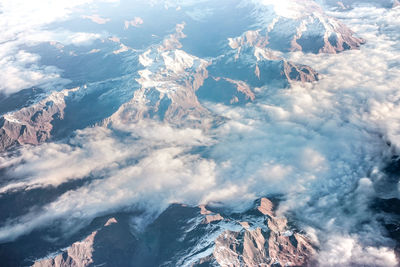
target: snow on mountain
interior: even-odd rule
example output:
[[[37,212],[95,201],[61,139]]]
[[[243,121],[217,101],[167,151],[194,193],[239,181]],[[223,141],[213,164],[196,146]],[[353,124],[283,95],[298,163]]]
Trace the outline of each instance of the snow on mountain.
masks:
[[[140,86],[139,90],[135,91],[132,99],[120,107],[118,111],[108,120],[114,124],[130,122],[136,122],[144,118],[156,118],[176,124],[184,124],[189,121],[195,124],[201,124],[204,117],[208,112],[198,101],[195,92],[203,83],[208,76],[207,68],[210,64],[208,61],[189,54],[184,51],[179,49],[181,46],[179,39],[185,37],[182,32],[184,25],[178,23],[175,33],[168,36],[161,45],[153,47],[143,53],[139,58],[140,62],[145,68],[138,71],[139,76],[136,80]]]
[[[354,35],[352,31],[339,21],[326,15],[315,1],[265,1],[253,1],[254,13],[259,19],[258,29],[246,31],[241,36],[229,38],[226,42],[225,55],[212,59],[203,59],[185,52],[180,41],[187,36],[184,33],[185,23],[176,24],[175,32],[164,38],[161,44],[152,46],[139,55],[138,61],[144,68],[138,71],[136,81],[140,89],[134,92],[133,98],[122,106],[108,121],[119,122],[134,122],[144,118],[156,118],[180,125],[188,123],[194,125],[209,124],[210,120],[205,119],[210,112],[200,104],[202,100],[234,104],[253,101],[257,98],[256,89],[265,85],[286,86],[294,82],[313,82],[319,79],[316,71],[307,66],[290,62],[284,59],[282,52],[298,50],[315,53],[334,53],[345,50],[358,48],[364,41]],[[47,110],[49,117],[45,120],[27,123],[28,129],[19,127],[18,121],[29,121],[30,117],[20,118],[24,112],[19,112],[19,120],[13,119],[15,115],[7,115],[2,120],[7,122],[2,126],[1,151],[16,143],[38,144],[50,138],[52,115]],[[38,108],[42,104],[31,109]]]
[[[319,81],[319,76],[316,71],[309,67],[301,64],[297,64],[286,60],[277,52],[266,48],[254,47],[245,43],[241,44],[233,43],[231,39],[225,54],[214,59],[208,69],[209,73],[209,77],[199,89],[196,93],[200,100],[205,100],[219,103],[230,104],[242,104],[250,101],[254,101],[259,97],[263,97],[263,92],[262,87],[269,86],[272,88],[288,88],[291,84],[299,82],[304,83]]]
[[[53,121],[59,119],[63,119],[64,115],[64,110],[66,106],[65,99],[71,92],[76,92],[79,88],[79,87],[71,89],[66,89],[59,92],[54,92],[44,99],[37,103],[31,106],[23,108],[17,111],[4,114],[0,119],[0,151],[2,151],[17,144],[33,144],[35,145],[43,142],[51,138],[51,132],[53,128]]]
[[[365,264],[372,259],[381,263],[395,263],[393,245],[368,207],[381,159],[389,154],[394,138],[384,139],[385,130],[377,129],[367,117],[375,112],[377,122],[388,121],[395,132],[396,115],[391,121],[385,112],[396,104],[381,100],[394,97],[374,90],[393,90],[382,81],[389,79],[384,73],[396,74],[394,59],[390,63],[372,48],[336,55],[320,55],[358,48],[364,41],[342,23],[324,13],[321,6],[310,0],[253,1],[253,14],[259,23],[248,25],[241,33],[208,40],[198,33],[213,12],[212,7],[200,15],[204,2],[181,1],[197,7],[197,13],[183,5],[161,6],[174,16],[179,13],[188,21],[176,24],[174,32],[154,32],[146,13],[128,15],[145,17],[139,27],[123,27],[112,38],[118,47],[103,53],[101,42],[80,52],[104,55],[94,69],[110,73],[117,65],[123,70],[105,82],[93,82],[89,90],[74,89],[51,93],[45,100],[3,115],[0,120],[0,150],[19,144],[38,144],[57,136],[52,134],[60,127],[75,123],[65,138],[49,144],[21,149],[16,156],[4,154],[0,174],[5,174],[1,194],[5,218],[1,223],[1,254],[7,261],[42,266],[136,265],[143,266],[300,266],[324,263],[328,259],[337,264]],[[284,203],[277,212],[273,202],[262,197],[251,210],[245,205],[262,195],[283,194]],[[205,57],[199,50],[207,50],[199,40],[211,42],[221,54]],[[138,49],[133,40],[144,36],[144,31],[151,40]],[[73,49],[71,62],[86,61]],[[371,68],[370,73],[351,69]],[[79,85],[87,77],[79,75]],[[368,110],[374,101],[380,105]],[[371,62],[362,60],[373,54]],[[295,222],[313,238],[296,227]],[[388,229],[396,228],[398,224],[388,225]],[[396,206],[391,201],[382,205]],[[116,22],[113,16],[107,25]],[[312,258],[318,250],[319,259]],[[317,70],[325,75],[321,80]],[[397,177],[392,187],[397,188]]]
[[[137,122],[144,118],[154,118],[178,125],[208,125],[210,121],[206,119],[210,112],[201,104],[201,100],[209,100],[229,104],[242,103],[242,97],[247,101],[254,101],[256,97],[254,91],[254,87],[259,87],[269,84],[277,83],[287,86],[291,81],[312,82],[318,80],[318,74],[309,67],[292,63],[274,55],[268,49],[255,47],[244,48],[231,44],[231,48],[236,48],[236,52],[228,47],[225,55],[212,59],[201,59],[180,49],[182,46],[179,40],[187,36],[183,33],[184,24],[177,24],[175,33],[171,34],[158,46],[152,47],[139,56],[139,61],[145,68],[138,71],[139,76],[136,80],[141,88],[135,92],[132,100],[122,106],[106,123],[112,121],[115,126],[119,123]]]
[[[276,215],[274,204],[268,198],[262,198],[257,201],[254,207],[242,213],[228,214],[221,214],[206,206],[194,207],[178,204],[171,205],[151,223],[140,231],[135,224],[135,215],[127,216],[116,215],[110,218],[104,218],[105,223],[93,231],[81,241],[76,242],[56,255],[52,254],[47,258],[35,260],[34,267],[77,266],[84,266],[116,264],[120,266],[259,266],[303,266],[312,260],[315,250],[310,239],[288,224],[287,219]]]
[[[354,6],[361,5],[374,5],[383,7],[388,8],[396,7],[399,3],[399,1],[397,0],[340,0],[342,1],[334,0],[317,0],[317,2],[321,2],[323,4],[328,6],[333,7],[339,8],[339,10],[344,10],[353,8]]]
[[[357,37],[354,32],[345,25],[336,19],[327,15],[320,6],[315,1],[309,0],[297,0],[293,1],[285,0],[281,1],[261,0],[252,1],[256,4],[255,13],[259,18],[259,22],[258,29],[248,32],[239,37],[233,38],[230,41],[232,46],[237,46],[244,43],[254,46],[263,48],[266,47],[283,52],[294,51],[301,51],[315,53],[336,53],[346,50],[359,48],[366,41],[361,38]]]

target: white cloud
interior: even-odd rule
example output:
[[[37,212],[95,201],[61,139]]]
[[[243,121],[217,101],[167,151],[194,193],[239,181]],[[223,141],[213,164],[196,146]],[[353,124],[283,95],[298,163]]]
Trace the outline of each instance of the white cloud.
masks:
[[[109,130],[98,127],[79,132],[76,138],[70,141],[78,147],[62,144],[46,144],[40,147],[23,149],[22,157],[18,157],[11,161],[4,161],[0,162],[3,167],[11,164],[20,163],[11,172],[16,175],[28,178],[1,188],[1,192],[23,188],[27,190],[39,186],[52,185],[56,186],[71,179],[77,179],[90,175],[103,178],[92,181],[89,185],[62,195],[54,202],[45,206],[40,214],[28,214],[19,219],[13,226],[0,229],[0,240],[12,239],[37,227],[45,226],[57,219],[69,217],[62,225],[67,228],[71,227],[75,224],[75,220],[90,219],[99,214],[123,207],[145,207],[153,212],[159,213],[170,203],[188,201],[195,203],[199,202],[204,192],[215,186],[215,171],[216,166],[214,162],[188,152],[200,139],[204,139],[200,144],[207,145],[209,138],[202,137],[199,130],[184,129],[178,130],[165,125],[153,125],[150,129],[167,138],[147,136],[146,124],[137,133],[120,140]],[[188,136],[197,136],[196,141]]]
[[[186,14],[191,18],[196,21],[204,21],[213,14],[213,9],[208,8],[204,8],[200,9],[196,8],[195,9],[187,11]]]
[[[0,27],[5,30],[0,37],[1,43],[20,38],[43,29],[43,26],[53,23],[53,22],[66,20],[78,7],[96,2],[93,0],[71,0],[67,1],[35,0],[29,2],[21,0],[3,0],[1,7],[2,15],[0,19]],[[119,2],[117,1],[107,1],[103,0],[98,2]]]
[[[99,34],[89,33],[77,32],[79,33],[74,33],[69,36],[68,35],[67,42],[62,42],[67,44],[70,43],[74,45],[90,45],[94,40],[99,39],[100,39],[101,35]]]
[[[395,254],[387,248],[364,247],[358,243],[357,239],[351,236],[335,236],[330,240],[328,240],[319,256],[318,263],[319,266],[388,266],[397,266],[397,262]]]
[[[22,62],[14,56],[24,52],[19,49],[21,45],[30,45],[44,42],[57,41],[65,44],[82,45],[87,45],[96,38],[100,38],[100,34],[84,33],[73,33],[64,31],[53,32],[45,30],[45,26],[55,22],[63,21],[69,18],[77,8],[81,6],[95,3],[97,1],[91,0],[70,0],[66,1],[36,0],[31,1],[13,0],[2,0],[0,8],[1,13],[0,20],[0,27],[2,30],[0,37],[0,56],[1,60],[0,69],[0,92],[7,94],[13,93],[25,88],[33,86],[41,86],[45,89],[49,88],[58,89],[68,81],[61,79],[61,70],[51,66],[39,66],[39,56],[30,54],[31,58],[30,65],[26,62]],[[104,0],[99,2],[118,2],[116,1]]]
[[[95,23],[100,24],[105,24],[111,20],[112,19],[104,18],[102,17],[97,14],[93,14],[95,15],[86,15],[81,17],[88,19],[89,19]]]
[[[125,29],[127,29],[131,26],[135,27],[139,27],[144,23],[143,19],[139,17],[136,17],[130,21],[127,21],[127,19],[124,23],[125,27]]]
[[[52,185],[56,186],[67,181],[91,175],[99,178],[78,189],[69,191],[44,207],[40,213],[32,212],[8,222],[0,228],[0,239],[5,240],[14,238],[35,228],[63,218],[66,229],[73,229],[77,220],[87,220],[122,207],[144,208],[156,214],[172,202],[181,202],[193,205],[206,202],[223,201],[225,205],[239,210],[248,207],[255,198],[273,193],[284,194],[287,199],[281,204],[278,213],[290,212],[320,246],[319,265],[334,266],[366,265],[392,266],[396,264],[392,243],[380,234],[381,226],[368,208],[368,201],[375,196],[374,177],[367,178],[370,172],[383,166],[391,156],[399,151],[400,95],[397,88],[400,83],[399,48],[393,38],[398,33],[390,31],[392,23],[397,23],[398,9],[391,10],[359,8],[340,15],[369,42],[358,51],[350,51],[334,55],[315,55],[298,52],[289,56],[292,61],[308,64],[323,74],[320,82],[310,85],[296,84],[287,89],[261,88],[257,93],[255,103],[236,107],[207,104],[214,112],[227,118],[227,122],[207,133],[198,129],[173,128],[167,125],[147,121],[132,125],[113,123],[119,135],[108,129],[96,127],[81,131],[67,143],[50,143],[37,147],[20,149],[21,155],[13,158],[1,158],[0,166],[8,168],[9,173],[22,179],[2,187],[0,191],[21,190]],[[24,64],[30,61],[22,53],[18,58]],[[143,56],[142,63],[147,65],[152,59]]]
[[[204,136],[201,130],[195,129],[174,129],[167,125],[145,121],[134,125],[115,125],[116,129],[127,132],[126,140],[120,140],[108,129],[101,127],[90,128],[77,132],[76,138],[70,140],[70,144],[47,143],[40,146],[21,148],[21,156],[12,159],[0,158],[0,168],[16,165],[12,170],[13,175],[27,178],[0,188],[0,193],[21,188],[29,189],[44,186],[57,186],[70,180],[84,178],[90,175],[104,176],[109,172],[124,166],[128,161],[142,157],[153,147],[172,147],[176,146],[182,149],[189,148],[193,146],[209,145],[213,141],[208,137]],[[66,166],[65,162],[70,162]]]
[[[69,81],[61,78],[61,71],[55,67],[51,66],[39,66],[37,62],[41,59],[38,55],[26,52],[27,51],[21,50],[17,51],[14,47],[10,47],[9,44],[4,44],[0,46],[0,92],[7,94],[13,93],[22,89],[36,85],[41,86],[46,89],[65,85]]]
[[[274,10],[277,15],[285,18],[298,19],[310,15],[315,12],[321,12],[322,10],[316,2],[308,0],[282,0],[278,1],[272,0],[253,0],[253,2],[263,5],[268,6],[272,6]]]

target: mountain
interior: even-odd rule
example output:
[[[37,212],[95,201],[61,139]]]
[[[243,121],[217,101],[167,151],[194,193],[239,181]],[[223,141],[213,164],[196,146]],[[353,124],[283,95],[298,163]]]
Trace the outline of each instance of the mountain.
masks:
[[[145,118],[155,118],[176,125],[204,126],[209,124],[211,119],[211,113],[200,103],[204,100],[227,104],[243,103],[247,101],[253,101],[257,98],[253,88],[271,85],[287,87],[291,82],[313,82],[318,80],[318,74],[310,67],[290,62],[280,57],[266,56],[270,52],[266,49],[255,48],[231,50],[229,47],[226,54],[210,60],[201,59],[180,49],[182,45],[179,40],[185,38],[184,29],[184,24],[177,24],[176,33],[169,35],[160,46],[149,49],[139,56],[139,60],[144,68],[138,71],[139,76],[136,80],[141,88],[134,92],[134,97],[128,102],[122,105],[117,112],[110,117],[106,122],[120,123],[137,122]]]
[[[233,266],[395,266],[400,249],[398,184],[400,176],[397,119],[399,98],[395,87],[399,80],[397,30],[398,0],[334,0],[180,0],[60,1],[47,7],[55,17],[41,20],[37,13],[44,16],[46,4],[25,2],[28,8],[15,8],[14,0],[6,0],[0,21],[9,28],[6,40],[0,43],[0,81],[17,83],[10,88],[0,88],[0,215],[0,266]],[[25,15],[33,24],[18,21]],[[384,168],[391,161],[391,174]],[[36,6],[40,7],[37,12],[29,11]]]
[[[64,110],[66,106],[65,99],[70,93],[78,90],[80,88],[75,88],[71,89],[66,89],[59,92],[54,92],[44,99],[35,104],[10,113],[5,114],[0,117],[0,152],[16,145],[31,144],[36,145],[45,141],[51,138],[51,132],[53,129],[53,122],[58,119],[62,120],[64,116]]]
[[[276,215],[274,204],[268,198],[261,198],[256,203],[254,207],[242,213],[226,214],[221,214],[207,206],[193,207],[180,204],[173,204],[162,213],[144,229],[138,230],[134,220],[125,215],[118,215],[108,218],[104,225],[93,231],[90,235],[66,248],[59,254],[53,255],[35,262],[33,267],[71,266],[97,266],[101,265],[114,266],[223,266],[227,264],[231,266],[301,266],[310,261],[315,251],[309,239],[292,227],[288,226],[287,219]]]
[[[138,71],[139,76],[136,80],[140,87],[140,89],[134,92],[133,98],[128,102],[122,105],[107,121],[116,123],[137,122],[144,118],[155,118],[169,122],[178,125],[182,125],[187,123],[202,124],[202,119],[208,112],[199,102],[196,96],[195,92],[203,83],[208,76],[207,68],[210,64],[208,61],[189,54],[184,51],[179,49],[181,46],[179,39],[186,37],[183,32],[184,24],[178,24],[176,27],[176,32],[166,37],[161,45],[149,49],[139,56],[139,61],[144,68]]]
[[[306,1],[296,0],[292,1],[284,0],[278,2],[270,0],[266,0],[259,3],[255,12],[259,18],[259,25],[257,29],[245,32],[243,35],[229,40],[231,47],[240,49],[242,45],[264,48],[266,47],[271,49],[284,52],[293,51],[300,51],[314,53],[335,53],[347,50],[359,48],[366,41],[361,38],[356,36],[355,33],[340,21],[326,14],[318,3],[310,0]]]
[[[326,5],[334,7],[337,7],[343,10],[352,8],[356,5],[364,5],[368,4],[376,6],[382,6],[380,7],[390,8],[395,7],[399,4],[399,0],[343,0],[339,1],[335,0],[323,0],[319,2],[321,2]]]
[[[153,45],[137,55],[137,50],[130,48],[115,54],[115,46],[108,56],[124,56],[130,60],[125,60],[123,69],[128,69],[134,72],[119,78],[135,82],[134,86],[125,81],[122,85],[130,89],[133,96],[117,100],[113,103],[100,104],[103,100],[95,92],[96,88],[67,89],[60,92],[51,93],[47,98],[22,109],[4,114],[0,119],[0,152],[20,144],[38,144],[50,139],[68,135],[75,129],[101,123],[105,125],[116,125],[120,123],[134,123],[146,118],[152,118],[180,126],[186,126],[208,128],[213,124],[212,114],[202,103],[208,101],[230,105],[242,104],[254,101],[263,94],[260,88],[264,86],[281,87],[285,88],[296,82],[308,83],[319,81],[318,72],[308,66],[286,60],[283,53],[291,51],[299,51],[315,53],[335,53],[350,49],[356,49],[365,41],[355,36],[351,30],[338,20],[325,14],[320,5],[313,1],[294,1],[292,6],[285,0],[278,7],[274,1],[254,1],[251,6],[253,14],[257,22],[254,30],[248,30],[237,37],[229,37],[221,46],[222,55],[212,58],[201,58],[185,51],[181,41],[189,37],[185,33],[186,22],[176,24],[174,32],[168,35],[157,45]],[[71,90],[84,94],[92,92],[90,105],[79,99],[70,98],[67,105],[65,98]],[[102,115],[89,108],[94,104],[109,111]],[[105,44],[110,44],[109,39],[116,40],[120,46],[128,47],[117,37],[103,39]],[[80,123],[76,120],[77,116],[81,116]]]

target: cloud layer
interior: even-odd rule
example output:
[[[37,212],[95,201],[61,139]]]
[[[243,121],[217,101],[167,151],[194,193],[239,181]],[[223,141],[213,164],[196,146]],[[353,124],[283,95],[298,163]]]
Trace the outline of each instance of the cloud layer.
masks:
[[[1,2],[0,9],[1,14],[0,21],[0,28],[3,29],[0,38],[0,93],[8,95],[33,86],[40,86],[46,89],[55,89],[65,86],[69,81],[62,78],[62,71],[53,66],[46,66],[40,65],[40,56],[26,52],[21,46],[30,46],[45,42],[60,42],[66,45],[86,45],[95,39],[102,37],[98,34],[86,33],[84,32],[52,31],[45,28],[53,23],[66,20],[72,16],[80,7],[95,3],[96,1],[90,0],[56,1],[16,1],[6,0]],[[117,2],[112,0],[101,0],[96,2]]]
[[[321,81],[312,85],[295,84],[289,89],[258,88],[255,102],[235,107],[209,103],[204,104],[216,114],[225,117],[225,123],[208,131],[188,128],[174,128],[163,123],[145,120],[137,124],[121,123],[116,130],[98,126],[79,131],[66,142],[50,143],[35,147],[22,147],[17,155],[0,157],[0,168],[6,168],[7,174],[19,180],[0,186],[0,195],[8,192],[59,185],[68,181],[90,177],[97,177],[80,188],[66,192],[55,201],[23,216],[3,222],[0,229],[0,241],[12,240],[39,227],[47,226],[60,219],[66,232],[76,230],[82,221],[87,223],[94,217],[124,208],[139,208],[158,215],[169,203],[178,202],[190,204],[219,203],[234,210],[245,210],[256,197],[280,193],[285,196],[278,212],[291,214],[320,247],[318,262],[321,266],[345,266],[371,264],[382,266],[393,266],[397,264],[393,250],[394,243],[383,236],[383,230],[368,206],[369,201],[378,193],[374,187],[379,171],[400,148],[399,124],[400,118],[400,95],[397,87],[400,82],[400,48],[398,44],[398,33],[392,28],[399,23],[400,8],[390,10],[362,7],[343,13],[332,13],[343,19],[368,42],[358,51],[349,51],[336,55],[306,54],[299,52],[287,55],[291,61],[309,65],[323,74]],[[20,52],[14,61],[22,65],[35,58]]]

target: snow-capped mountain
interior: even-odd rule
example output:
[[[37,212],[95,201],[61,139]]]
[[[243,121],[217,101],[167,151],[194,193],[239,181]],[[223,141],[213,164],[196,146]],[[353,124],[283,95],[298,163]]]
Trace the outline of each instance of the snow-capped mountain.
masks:
[[[0,106],[0,134],[0,266],[11,266],[298,266],[398,266],[400,244],[399,229],[399,127],[400,97],[397,86],[400,82],[398,33],[399,15],[398,1],[260,0],[151,0],[59,1],[45,5],[39,1],[6,0],[0,7],[0,24],[8,28],[0,45]]]
[[[399,5],[399,1],[397,0],[361,0],[363,1],[357,0],[343,0],[339,1],[333,0],[317,0],[323,4],[339,8],[339,10],[344,10],[349,9],[357,5],[376,5],[381,7],[390,8],[395,7]]]
[[[53,120],[62,120],[64,116],[64,110],[66,106],[65,99],[70,93],[76,92],[79,88],[75,88],[71,89],[67,89],[57,92],[52,93],[47,97],[39,102],[28,107],[23,108],[17,111],[8,113],[0,117],[0,152],[16,145],[30,144],[35,145],[47,141],[51,136],[51,132],[53,129]]]
[[[286,218],[276,216],[274,205],[268,198],[259,199],[255,207],[241,214],[221,214],[210,210],[206,206],[192,207],[179,204],[174,204],[169,207],[150,224],[140,231],[133,226],[126,214],[118,214],[110,218],[104,217],[98,219],[105,225],[100,225],[85,238],[64,249],[61,253],[37,261],[32,265],[36,267],[112,265],[125,266],[246,266],[302,266],[312,260],[315,250],[310,240],[295,229],[288,226]]]
[[[266,0],[262,1],[256,1],[257,7],[254,12],[256,13],[259,21],[257,29],[249,31],[238,37],[230,39],[230,46],[238,50],[244,45],[262,48],[269,48],[275,50],[284,52],[293,51],[300,51],[314,53],[335,53],[351,49],[357,49],[366,41],[361,38],[357,37],[355,33],[340,21],[326,14],[320,5],[314,1],[310,0],[306,1],[300,0],[291,1],[287,0],[279,1],[280,2]]]
[[[151,48],[139,56],[139,61],[144,68],[138,71],[139,76],[136,80],[140,86],[140,89],[134,92],[133,98],[128,102],[122,105],[116,113],[112,115],[108,121],[120,123],[133,122],[137,122],[144,118],[155,118],[173,123],[177,125],[191,122],[195,124],[201,124],[204,117],[208,112],[199,102],[196,96],[195,92],[203,83],[208,76],[207,68],[210,64],[208,61],[189,54],[180,49],[181,45],[179,39],[184,38],[184,24],[178,24],[176,27],[176,32],[164,39],[161,45]]]

